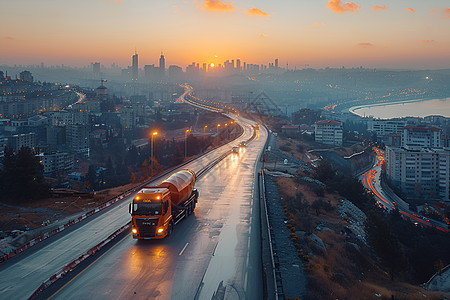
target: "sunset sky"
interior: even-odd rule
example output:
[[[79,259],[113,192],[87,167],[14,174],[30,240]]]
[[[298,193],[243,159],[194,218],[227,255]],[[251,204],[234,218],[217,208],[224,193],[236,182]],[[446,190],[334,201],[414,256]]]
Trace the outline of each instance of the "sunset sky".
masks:
[[[278,58],[282,67],[288,62],[290,68],[354,66],[421,69],[426,68],[450,68],[450,0],[357,0],[351,1],[331,0],[241,0],[231,1],[209,0],[203,1],[161,0],[0,0],[0,64],[62,64],[74,66],[84,66],[96,60],[107,66],[114,62],[124,68],[131,64],[131,56],[137,48],[141,67],[145,64],[157,64],[161,50],[166,55],[166,65],[175,64],[184,67],[192,62],[221,63],[226,60],[239,58],[249,63],[266,64]]]

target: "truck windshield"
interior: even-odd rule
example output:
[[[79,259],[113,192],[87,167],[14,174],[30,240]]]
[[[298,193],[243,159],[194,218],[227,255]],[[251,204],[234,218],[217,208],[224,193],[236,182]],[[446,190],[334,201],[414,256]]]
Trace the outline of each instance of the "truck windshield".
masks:
[[[162,211],[162,204],[160,203],[134,203],[133,206],[133,214],[138,215],[160,215]]]

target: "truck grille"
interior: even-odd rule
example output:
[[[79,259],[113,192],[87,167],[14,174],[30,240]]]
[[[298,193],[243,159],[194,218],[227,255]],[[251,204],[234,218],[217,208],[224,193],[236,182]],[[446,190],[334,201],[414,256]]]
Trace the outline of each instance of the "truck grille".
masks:
[[[139,234],[142,237],[155,237],[158,223],[158,219],[140,219],[136,218],[136,224],[138,228]]]

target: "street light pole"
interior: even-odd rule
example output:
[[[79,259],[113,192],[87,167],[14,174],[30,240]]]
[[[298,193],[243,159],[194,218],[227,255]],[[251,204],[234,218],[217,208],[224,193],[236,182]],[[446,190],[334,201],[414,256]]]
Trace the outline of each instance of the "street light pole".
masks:
[[[153,164],[154,166],[153,152],[154,136],[155,136],[159,133],[155,131],[155,132],[152,133],[151,138],[151,176],[153,176]]]
[[[205,125],[204,128],[204,132],[203,136],[205,136],[205,131],[207,127],[207,125]]]
[[[217,134],[218,136],[220,124],[217,124]]]
[[[185,159],[187,156],[187,135],[189,131],[189,129],[186,129],[185,134]]]

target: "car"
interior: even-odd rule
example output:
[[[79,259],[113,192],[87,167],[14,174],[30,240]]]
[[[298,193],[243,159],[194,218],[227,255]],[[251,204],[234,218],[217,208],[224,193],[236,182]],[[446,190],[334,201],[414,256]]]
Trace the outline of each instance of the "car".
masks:
[[[241,141],[241,144],[240,142],[239,147],[245,148],[246,146],[246,141]]]
[[[232,148],[232,152],[235,153],[239,153],[239,147],[236,146]]]

